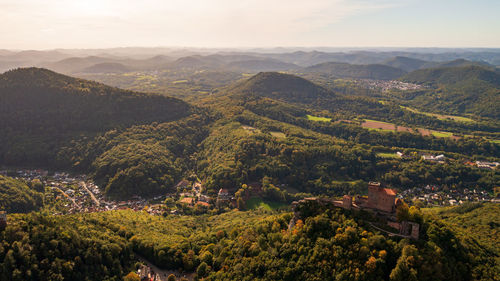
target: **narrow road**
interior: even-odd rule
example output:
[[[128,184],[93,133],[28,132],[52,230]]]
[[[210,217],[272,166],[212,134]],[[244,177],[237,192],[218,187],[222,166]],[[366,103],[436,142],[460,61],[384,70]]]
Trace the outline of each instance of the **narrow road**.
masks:
[[[94,195],[88,188],[85,182],[83,181],[81,181],[80,184],[89,194],[97,206],[100,206],[100,204],[96,197]]]
[[[72,198],[62,190],[58,187],[53,187],[56,189],[71,201],[72,201],[72,202],[75,206],[75,207],[79,208],[79,206],[73,198]]]

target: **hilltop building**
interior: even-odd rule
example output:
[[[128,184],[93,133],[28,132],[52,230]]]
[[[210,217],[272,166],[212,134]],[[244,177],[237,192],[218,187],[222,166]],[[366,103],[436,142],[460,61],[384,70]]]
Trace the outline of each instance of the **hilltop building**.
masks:
[[[355,204],[360,208],[367,209],[371,209],[376,211],[380,211],[388,213],[394,213],[396,210],[396,192],[391,189],[381,187],[381,184],[377,182],[370,182],[368,185],[368,197],[357,196],[355,200]]]
[[[292,203],[292,208],[294,211],[294,216],[291,220],[289,227],[290,228],[294,226],[297,219],[301,216],[301,212],[299,206],[303,206],[309,204],[313,204],[321,208],[339,207],[348,210],[364,210],[372,212],[378,217],[386,220],[387,225],[388,225],[399,231],[396,233],[390,233],[386,230],[380,229],[379,230],[389,233],[390,235],[410,238],[418,240],[419,236],[419,231],[420,225],[417,223],[408,221],[396,222],[396,210],[399,205],[403,204],[402,200],[396,197],[396,191],[392,189],[384,188],[377,182],[370,182],[368,185],[368,196],[356,196],[354,202],[352,196],[348,195],[344,195],[341,201],[324,198],[306,198]]]

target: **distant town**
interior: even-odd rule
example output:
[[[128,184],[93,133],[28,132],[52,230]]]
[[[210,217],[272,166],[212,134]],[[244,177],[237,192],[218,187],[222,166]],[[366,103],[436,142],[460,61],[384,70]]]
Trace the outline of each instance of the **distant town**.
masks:
[[[383,80],[363,79],[359,79],[354,81],[359,85],[362,87],[370,89],[375,89],[385,91],[383,92],[388,91],[392,89],[403,90],[401,91],[413,90],[417,90],[425,88],[424,86],[412,83],[410,83],[394,80],[388,80],[390,81]]]

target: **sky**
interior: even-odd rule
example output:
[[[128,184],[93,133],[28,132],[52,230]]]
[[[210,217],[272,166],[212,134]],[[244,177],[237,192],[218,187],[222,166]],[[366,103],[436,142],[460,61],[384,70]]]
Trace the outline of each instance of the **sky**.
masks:
[[[139,0],[0,0],[0,49],[102,48],[119,47],[231,47],[445,47],[500,47],[500,0]]]

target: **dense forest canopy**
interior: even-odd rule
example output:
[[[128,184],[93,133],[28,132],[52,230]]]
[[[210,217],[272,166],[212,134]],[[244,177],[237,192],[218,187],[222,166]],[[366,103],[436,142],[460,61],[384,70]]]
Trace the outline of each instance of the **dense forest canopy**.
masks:
[[[54,156],[62,146],[66,145],[72,140],[85,136],[94,136],[112,129],[124,128],[134,125],[175,120],[189,115],[196,110],[190,105],[177,99],[157,95],[132,92],[110,87],[99,83],[74,78],[55,73],[45,69],[31,68],[13,70],[0,75],[0,126],[3,132],[0,138],[0,163],[9,164],[34,164],[55,165]]]
[[[435,68],[417,70],[403,77],[402,80],[421,84],[430,85],[431,89],[420,93],[410,101],[422,108],[427,107],[432,109],[455,114],[464,114],[469,113],[494,118],[497,120],[500,116],[498,110],[500,106],[500,73],[496,70],[481,66],[470,65],[466,66]]]
[[[417,241],[387,236],[371,226],[369,213],[354,213],[334,209],[309,213],[291,229],[287,229],[291,213],[272,214],[262,211],[243,212],[235,211],[219,215],[171,217],[151,216],[144,212],[120,211],[52,217],[43,214],[19,215],[10,217],[11,222],[5,231],[0,232],[1,247],[0,252],[1,276],[10,280],[116,280],[132,269],[133,253],[146,257],[161,268],[195,272],[198,278],[205,278],[209,280],[309,280],[317,278],[327,280],[448,280],[494,280],[498,274],[498,253],[491,250],[490,246],[469,236],[454,226],[428,215],[423,215],[418,209],[412,209],[414,218],[422,220],[421,240]],[[486,212],[496,206],[486,205],[478,210],[485,210],[474,220],[484,228],[482,220],[488,216]]]
[[[12,213],[24,213],[34,211],[36,211],[42,207],[43,203],[42,201],[43,187],[39,181],[27,184],[23,181],[0,175],[0,210]]]

